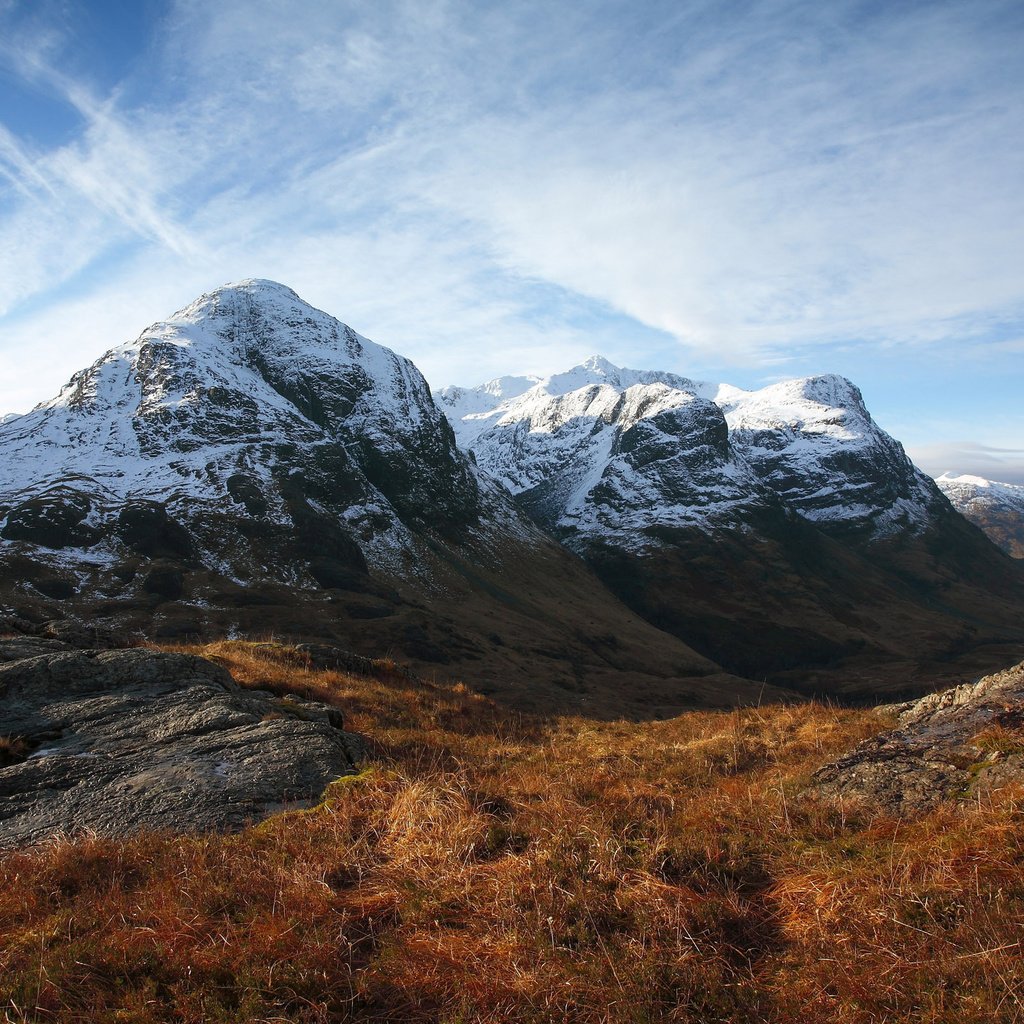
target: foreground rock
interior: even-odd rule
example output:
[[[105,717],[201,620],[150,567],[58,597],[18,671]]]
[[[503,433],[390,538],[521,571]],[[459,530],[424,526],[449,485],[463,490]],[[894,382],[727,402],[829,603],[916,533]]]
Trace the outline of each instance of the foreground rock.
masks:
[[[897,715],[898,728],[861,743],[850,755],[817,771],[811,792],[823,797],[863,800],[891,814],[908,814],[929,810],[944,800],[968,799],[1014,782],[1024,782],[1024,662],[1006,671],[990,675],[975,684],[958,686],[908,703],[887,706],[880,709]]]
[[[76,651],[49,640],[45,652],[24,641],[0,641],[0,738],[0,809],[0,848],[39,841],[58,834],[89,830],[113,836],[145,828],[193,831],[237,828],[288,806],[305,805],[318,798],[329,781],[351,772],[362,748],[358,736],[341,731],[341,713],[327,706],[240,688],[224,669],[202,658],[149,651]],[[11,660],[5,654],[30,655]]]

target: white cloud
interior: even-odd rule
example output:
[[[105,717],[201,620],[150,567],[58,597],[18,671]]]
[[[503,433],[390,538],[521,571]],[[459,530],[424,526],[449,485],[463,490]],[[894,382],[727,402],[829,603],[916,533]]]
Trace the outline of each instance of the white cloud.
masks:
[[[672,90],[654,86],[577,103],[574,98],[518,119],[495,117],[471,123],[446,145],[437,171],[430,178],[432,196],[456,214],[473,216],[493,232],[498,253],[508,264],[594,296],[695,345],[749,351],[783,343],[869,335],[950,336],[975,316],[1021,304],[1021,255],[1017,237],[1024,201],[1018,186],[1022,168],[1018,109],[993,109],[986,97],[964,96],[952,110],[936,113],[921,97],[938,88],[965,42],[954,35],[957,25],[932,26],[932,65],[904,53],[905,31],[866,41],[843,39],[845,51],[816,79],[798,55],[772,53],[772,30],[763,26],[703,61],[697,76],[682,71]],[[964,74],[992,58],[978,45]],[[750,55],[763,31],[765,56]],[[889,102],[896,109],[886,117],[878,112]]]

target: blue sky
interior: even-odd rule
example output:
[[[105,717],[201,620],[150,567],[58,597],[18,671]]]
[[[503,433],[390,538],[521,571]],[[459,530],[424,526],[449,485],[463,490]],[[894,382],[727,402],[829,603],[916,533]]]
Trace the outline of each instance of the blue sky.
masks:
[[[107,349],[221,283],[252,276],[276,278],[366,335],[414,359],[433,384],[474,384],[503,373],[557,371],[598,352],[618,363],[754,387],[782,377],[839,371],[859,384],[876,419],[905,443],[921,467],[1024,481],[1024,4],[1012,2],[765,2],[626,0],[373,0],[369,2],[0,0],[0,412],[26,410]]]

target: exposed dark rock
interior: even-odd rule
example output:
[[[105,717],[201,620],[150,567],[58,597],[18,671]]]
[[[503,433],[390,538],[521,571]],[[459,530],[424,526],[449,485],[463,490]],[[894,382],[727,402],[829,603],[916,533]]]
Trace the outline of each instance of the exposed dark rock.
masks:
[[[33,636],[25,636],[0,640],[0,663],[4,663],[32,658],[44,655],[68,651],[72,649],[71,645],[56,639],[50,639]],[[0,734],[6,734],[6,718],[0,718]]]
[[[239,687],[223,668],[201,658],[142,650],[87,652],[67,650],[58,641],[27,638],[0,642],[0,733],[18,742],[10,746],[31,751],[19,762],[0,768],[0,847],[36,842],[56,834],[88,830],[115,835],[142,829],[204,830],[238,828],[286,806],[305,805],[318,798],[329,781],[352,771],[362,749],[358,736],[340,731],[340,711],[314,702],[283,699]]]
[[[34,587],[45,596],[57,600],[65,600],[74,596],[78,588],[72,581],[64,577],[54,575],[40,577],[34,581]]]
[[[888,813],[903,815],[925,811],[945,800],[967,799],[981,792],[1024,780],[1024,662],[1014,668],[913,701],[880,708],[897,716],[897,728],[861,743],[851,754],[817,771],[810,793],[822,798],[851,799],[870,804]]]
[[[341,670],[366,675],[376,675],[381,672],[382,664],[379,660],[368,658],[329,644],[313,643],[301,643],[294,646],[295,650],[308,657],[313,668]],[[389,671],[393,674],[411,677],[412,673],[406,666],[388,665]]]
[[[100,650],[122,648],[131,645],[125,637],[94,622],[87,624],[71,619],[60,619],[47,622],[38,628],[38,635],[45,638],[50,638],[61,641],[73,648]]]
[[[25,500],[8,511],[5,525],[0,533],[3,539],[27,541],[47,548],[86,547],[96,542],[101,534],[84,522],[91,509],[91,502],[87,496],[77,491],[66,488],[58,488]]]
[[[259,488],[258,482],[251,477],[244,474],[235,474],[227,478],[226,485],[229,494],[233,500],[245,507],[249,515],[256,518],[265,516],[268,510],[268,503]]]
[[[172,566],[156,566],[148,573],[143,582],[143,589],[148,593],[166,600],[174,600],[180,597],[184,591],[184,574],[178,567]]]
[[[169,517],[163,505],[155,501],[133,501],[126,504],[119,513],[116,532],[120,539],[128,546],[148,558],[191,558],[193,553],[191,538],[187,530]]]

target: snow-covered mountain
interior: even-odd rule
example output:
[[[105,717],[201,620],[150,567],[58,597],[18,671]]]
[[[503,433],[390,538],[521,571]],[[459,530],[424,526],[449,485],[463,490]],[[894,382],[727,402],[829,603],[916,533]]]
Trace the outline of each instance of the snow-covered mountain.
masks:
[[[1024,558],[1024,486],[998,482],[971,475],[956,476],[945,474],[936,480],[937,485],[957,510],[969,520],[986,532],[991,539],[1015,558]]]
[[[275,282],[251,280],[204,295],[166,321],[152,325],[135,341],[111,350],[69,382],[56,398],[0,425],[0,537],[77,550],[94,560],[116,558],[124,547],[138,546],[135,534],[174,528],[160,524],[187,517],[195,556],[248,578],[266,571],[295,581],[298,561],[314,580],[393,565],[418,552],[414,532],[425,527],[447,535],[476,525],[481,512],[481,490],[418,370],[407,360],[361,336]],[[285,559],[273,540],[280,532],[292,544],[296,530],[306,538],[309,558]],[[223,530],[224,515],[247,523],[241,532]]]
[[[834,374],[781,382],[756,391],[692,380],[672,373],[623,369],[595,356],[581,365],[547,378],[503,378],[474,389],[446,388],[435,394],[462,444],[482,469],[503,483],[531,516],[590,564],[609,587],[649,621],[674,633],[736,672],[785,678],[792,668],[806,681],[808,666],[841,666],[851,678],[866,663],[902,663],[908,678],[961,650],[1006,639],[1024,640],[1024,591],[1016,569],[954,513],[932,480],[915,468],[900,445],[874,423],[856,386]]]
[[[40,623],[71,614],[90,624],[164,637],[239,634],[331,639],[375,656],[389,653],[448,670],[515,701],[626,706],[639,698],[669,708],[697,700],[731,700],[751,684],[723,675],[714,664],[631,613],[579,562],[537,527],[498,484],[486,478],[461,450],[419,371],[406,359],[370,341],[273,281],[249,280],[212,291],[76,374],[56,398],[0,424],[0,622]]]
[[[823,376],[787,381],[756,391],[698,382],[666,372],[622,369],[597,356],[550,378],[503,378],[475,389],[445,388],[437,393],[438,402],[449,415],[461,445],[472,452],[478,464],[508,487],[537,518],[573,546],[598,539],[635,549],[654,544],[665,527],[692,526],[708,530],[747,524],[758,511],[779,502],[799,517],[826,527],[859,530],[879,538],[925,526],[939,497],[930,479],[915,469],[901,447],[872,421],[858,389],[843,377]]]
[[[101,357],[46,404],[0,423],[0,628],[37,628],[62,617],[163,638],[233,634],[335,640],[366,654],[390,653],[467,681],[522,706],[645,714],[755,696],[766,676],[786,686],[883,688],[947,677],[968,653],[982,670],[999,666],[1008,643],[1024,642],[1024,600],[1017,566],[964,521],[871,420],[854,386],[837,377],[810,378],[750,393],[658,372],[623,370],[599,359],[546,379],[504,377],[480,388],[439,393],[468,455],[416,367],[272,282],[253,280],[218,289]]]

